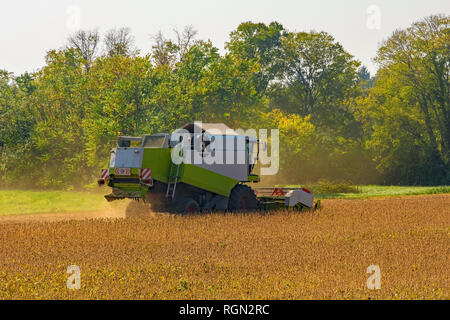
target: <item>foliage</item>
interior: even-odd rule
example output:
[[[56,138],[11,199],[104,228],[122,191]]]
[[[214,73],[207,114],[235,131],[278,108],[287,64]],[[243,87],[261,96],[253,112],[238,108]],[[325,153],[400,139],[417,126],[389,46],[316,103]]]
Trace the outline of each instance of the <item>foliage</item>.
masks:
[[[346,182],[333,182],[328,180],[322,179],[318,181],[318,182],[311,186],[311,191],[316,194],[320,194],[322,195],[326,194],[349,193],[361,193],[361,190],[359,188],[352,185]]]
[[[450,128],[449,91],[449,17],[441,15],[427,17],[404,30],[395,31],[381,46],[376,57],[380,68],[375,78],[327,32],[291,32],[275,21],[269,24],[245,22],[232,31],[224,55],[209,41],[196,39],[197,32],[190,26],[176,33],[176,39],[167,39],[159,32],[150,53],[142,54],[133,45],[133,37],[127,28],[109,30],[104,39],[105,50],[100,51],[101,37],[97,30],[79,31],[70,37],[65,48],[48,51],[45,66],[36,72],[15,76],[4,70],[0,70],[0,183],[17,187],[82,188],[94,182],[100,168],[104,166],[117,135],[139,135],[160,132],[170,132],[189,121],[222,122],[233,128],[279,128],[281,145],[279,178],[289,177],[289,183],[316,181],[321,178],[350,181],[354,183],[433,184],[446,184],[450,181],[449,160]]]
[[[448,183],[450,177],[449,132],[450,128],[449,79],[450,56],[448,46],[450,38],[449,27],[449,18],[444,16],[430,16],[406,29],[397,31],[380,47],[376,59],[381,65],[374,85],[367,96],[360,99],[356,109],[357,117],[363,125],[366,149],[370,151],[379,171],[383,174],[386,183],[427,184]]]
[[[230,33],[230,41],[225,45],[231,54],[241,59],[257,63],[260,67],[258,71],[253,75],[252,79],[255,89],[258,93],[264,93],[271,81],[281,74],[283,61],[280,57],[283,51],[282,44],[282,40],[286,35],[286,31],[282,25],[274,21],[268,25],[261,23],[254,23],[249,21],[240,24],[236,30]]]

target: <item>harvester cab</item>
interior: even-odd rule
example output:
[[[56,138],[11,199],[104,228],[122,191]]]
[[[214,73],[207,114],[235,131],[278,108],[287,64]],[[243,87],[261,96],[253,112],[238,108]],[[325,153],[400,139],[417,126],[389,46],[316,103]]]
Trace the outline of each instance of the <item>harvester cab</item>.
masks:
[[[149,210],[182,213],[220,211],[266,210],[279,207],[304,208],[313,208],[313,196],[307,189],[294,189],[290,190],[279,188],[282,192],[268,192],[267,188],[250,188],[247,183],[259,183],[259,177],[252,172],[257,161],[259,152],[259,140],[249,135],[241,135],[223,124],[207,123],[190,123],[178,129],[171,134],[165,133],[131,137],[123,136],[119,137],[117,147],[112,149],[108,168],[102,170],[101,177],[98,181],[99,186],[107,184],[113,191],[104,197],[109,201],[128,198],[133,199]]]

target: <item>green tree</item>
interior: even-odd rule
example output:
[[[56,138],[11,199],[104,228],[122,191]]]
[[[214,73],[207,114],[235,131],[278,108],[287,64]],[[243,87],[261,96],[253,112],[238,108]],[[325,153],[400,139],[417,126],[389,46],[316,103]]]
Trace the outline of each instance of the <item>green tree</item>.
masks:
[[[361,101],[359,111],[367,138],[366,146],[371,151],[380,171],[384,174],[388,182],[401,183],[428,184],[449,183],[449,140],[448,133],[450,129],[449,89],[449,76],[450,57],[448,49],[449,39],[449,17],[437,15],[428,17],[403,30],[397,30],[380,47],[376,60],[381,66],[374,86],[370,91],[369,96]]]
[[[308,33],[301,32],[297,33],[290,33],[282,39],[284,67],[283,77],[271,89],[272,105],[292,113],[297,113],[304,116],[311,115],[311,121],[317,125],[326,127],[337,128],[347,124],[352,118],[347,107],[347,100],[352,97],[358,81],[357,70],[359,63],[330,35],[324,32],[312,32]]]
[[[231,54],[243,60],[259,64],[260,68],[252,77],[256,91],[260,94],[265,92],[270,82],[276,78],[281,71],[282,65],[280,58],[282,50],[281,42],[283,36],[287,33],[282,25],[277,22],[272,22],[268,25],[261,23],[254,23],[250,21],[239,24],[237,29],[230,33],[230,39],[225,46]]]
[[[34,172],[29,170],[33,157],[33,152],[30,138],[35,122],[30,111],[32,107],[29,100],[31,94],[34,90],[34,82],[33,75],[26,73],[23,75],[15,78],[12,74],[0,69],[0,181],[4,184],[9,184],[14,183],[15,186],[29,186],[33,178]],[[26,174],[27,179],[24,179],[24,171]]]
[[[36,88],[30,98],[32,117],[36,121],[31,136],[34,159],[33,163],[39,168],[39,177],[36,184],[46,187],[53,187],[58,185],[67,186],[71,185],[82,186],[82,176],[88,175],[89,171],[84,154],[84,146],[85,138],[83,124],[88,91],[84,90],[89,76],[84,70],[85,60],[75,48],[57,51],[50,51],[46,57],[47,65],[37,73],[35,82]]]
[[[152,111],[150,99],[155,81],[151,63],[148,57],[114,55],[97,58],[92,66],[85,89],[89,94],[89,98],[85,106],[85,117],[83,121],[83,129],[86,136],[85,145],[85,151],[89,166],[97,167],[104,165],[114,141],[118,135],[141,135],[145,133],[153,133],[155,129],[152,125]]]

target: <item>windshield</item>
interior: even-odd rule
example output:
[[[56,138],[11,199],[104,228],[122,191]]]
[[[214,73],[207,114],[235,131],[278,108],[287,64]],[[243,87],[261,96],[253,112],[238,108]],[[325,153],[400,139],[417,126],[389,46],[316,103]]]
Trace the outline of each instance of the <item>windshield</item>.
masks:
[[[147,135],[149,136],[145,136],[143,146],[145,148],[161,148],[168,147],[168,139],[168,135]]]

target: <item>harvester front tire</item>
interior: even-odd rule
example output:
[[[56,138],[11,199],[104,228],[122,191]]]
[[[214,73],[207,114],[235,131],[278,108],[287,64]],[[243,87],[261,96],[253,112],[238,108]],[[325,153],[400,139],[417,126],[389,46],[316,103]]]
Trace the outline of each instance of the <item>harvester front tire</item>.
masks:
[[[258,209],[258,201],[254,192],[248,185],[238,184],[232,189],[228,205],[228,209],[233,212],[238,211],[250,211]]]

